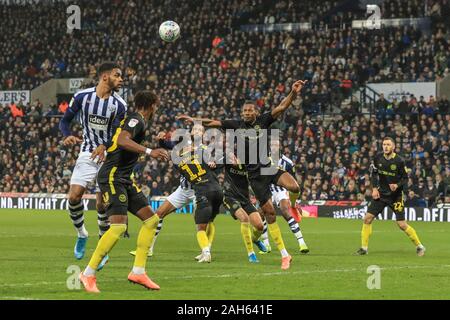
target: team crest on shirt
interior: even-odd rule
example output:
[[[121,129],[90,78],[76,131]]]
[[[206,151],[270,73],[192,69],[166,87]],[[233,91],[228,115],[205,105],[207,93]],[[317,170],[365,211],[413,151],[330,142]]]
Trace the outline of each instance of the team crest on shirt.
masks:
[[[119,197],[119,201],[122,202],[126,202],[127,200],[127,198],[125,194],[120,194]]]
[[[111,114],[112,113],[116,111],[116,106],[114,105],[108,105],[108,112],[109,110]]]
[[[128,126],[131,128],[135,127],[138,123],[139,121],[136,119],[130,119],[129,123],[128,121]]]
[[[390,169],[394,171],[395,169],[396,171],[397,166],[396,168],[396,164],[391,164]]]

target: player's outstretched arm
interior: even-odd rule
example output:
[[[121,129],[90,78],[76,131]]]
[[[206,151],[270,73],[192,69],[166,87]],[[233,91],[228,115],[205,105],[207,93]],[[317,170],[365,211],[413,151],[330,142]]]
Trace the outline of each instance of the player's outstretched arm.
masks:
[[[132,134],[124,129],[120,133],[117,139],[117,145],[122,148],[128,151],[141,154],[147,154],[151,157],[156,159],[168,161],[169,159],[169,155],[167,151],[161,148],[155,149],[152,150],[141,145],[132,140]]]
[[[187,115],[182,114],[177,117],[177,120],[186,121],[192,123],[197,122],[201,122],[203,126],[207,127],[211,127],[218,128],[222,127],[222,122],[219,120],[204,118],[193,118]]]
[[[82,139],[81,139],[77,137],[72,134],[70,128],[70,124],[73,119],[75,115],[71,109],[67,109],[63,117],[60,122],[59,127],[64,136],[63,144],[66,146],[72,146],[74,145],[82,142]]]
[[[307,80],[303,81],[304,80],[298,80],[293,84],[292,89],[286,98],[283,99],[283,100],[276,108],[272,109],[271,113],[273,118],[277,118],[287,110],[290,106],[292,102],[297,96],[300,92],[304,85],[306,84]]]

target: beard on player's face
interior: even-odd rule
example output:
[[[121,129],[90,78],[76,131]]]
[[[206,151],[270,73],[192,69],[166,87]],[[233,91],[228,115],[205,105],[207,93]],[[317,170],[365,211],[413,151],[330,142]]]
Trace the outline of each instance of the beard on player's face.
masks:
[[[122,85],[122,82],[113,78],[110,76],[109,78],[108,85],[111,89],[113,91],[118,92]]]

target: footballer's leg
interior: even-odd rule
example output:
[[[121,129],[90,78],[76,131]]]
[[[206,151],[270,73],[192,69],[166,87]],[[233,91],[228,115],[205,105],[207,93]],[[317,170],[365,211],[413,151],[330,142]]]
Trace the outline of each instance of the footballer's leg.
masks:
[[[153,213],[149,205],[147,205],[145,196],[141,193],[139,194],[140,199],[134,201],[134,208],[130,208],[130,212],[135,213],[137,217],[144,221],[138,234],[136,254],[132,270],[128,276],[128,280],[133,283],[141,285],[148,289],[157,290],[161,288],[147,276],[146,269],[147,254],[154,237],[159,220],[159,216]]]
[[[207,229],[209,224],[213,223],[214,218],[219,212],[220,206],[223,200],[223,195],[222,191],[217,190],[202,194],[197,198],[197,204],[194,216],[195,223],[197,227],[197,240],[202,252],[201,256],[198,260],[199,263],[203,263],[206,262],[210,264],[211,260],[210,241],[213,239],[208,238]]]
[[[169,201],[165,200],[163,204],[159,207],[155,213],[159,218],[158,224],[151,244],[147,255],[149,257],[153,256],[153,251],[157,236],[158,236],[162,228],[163,224],[164,218],[176,209],[173,204]],[[136,251],[130,251],[131,256],[132,255],[136,255]]]
[[[108,217],[106,213],[106,208],[105,204],[103,200],[103,197],[101,192],[96,192],[96,203],[97,215],[97,219],[99,230],[99,240],[103,235],[109,228],[109,222]],[[100,271],[105,265],[108,261],[109,259],[109,255],[105,255],[98,267],[97,271]]]
[[[283,217],[289,225],[290,229],[296,238],[299,244],[300,252],[304,254],[308,253],[309,249],[306,244],[303,237],[300,227],[297,221],[290,215],[289,210],[291,209],[291,205],[289,200],[287,199],[281,199],[278,206],[280,210]]]
[[[359,255],[365,255],[368,253],[368,249],[369,239],[372,233],[372,223],[376,215],[373,214],[369,212],[367,212],[364,218],[363,224],[361,232],[361,247],[357,250],[356,254]]]
[[[259,262],[254,251],[252,239],[252,234],[249,217],[247,213],[242,208],[238,208],[234,213],[234,215],[240,222],[240,229],[242,237],[247,253],[249,262],[254,263],[255,263]]]
[[[270,234],[282,256],[282,260],[281,269],[285,270],[289,269],[292,258],[289,254],[285,247],[282,237],[280,229],[276,221],[276,217],[275,210],[273,206],[272,202],[269,195],[266,202],[261,206],[268,224],[268,229]]]
[[[213,240],[214,242],[216,228],[214,223],[215,222],[211,220],[208,224],[206,229],[206,233],[208,238],[208,243],[210,251],[211,251]]]
[[[266,249],[266,252],[261,251],[258,253],[262,254],[269,253],[271,252],[271,248],[269,240],[268,229],[268,225],[267,221],[264,216],[262,209],[259,209],[258,211],[260,215],[261,219],[263,223],[263,230],[260,238]]]
[[[84,220],[84,206],[82,202],[82,197],[85,191],[85,187],[81,185],[71,184],[68,195],[69,211],[70,217],[74,226],[77,230],[77,238],[76,243],[74,249],[74,254],[76,259],[81,259],[84,257],[88,233],[85,227]]]
[[[269,253],[269,250],[261,239],[261,237],[264,231],[264,224],[260,215],[258,211],[255,209],[254,211],[249,213],[249,219],[252,231],[252,240],[254,244],[258,247],[260,253]],[[266,226],[266,233],[267,231],[267,224]]]
[[[110,224],[110,228],[99,240],[96,248],[90,260],[88,265],[82,273],[80,273],[80,280],[88,292],[98,293],[99,291],[96,284],[96,279],[95,275],[99,265],[103,258],[110,252],[125,231],[127,222],[126,209],[124,210],[118,210],[122,212],[112,213],[109,218]]]
[[[299,221],[300,216],[301,216],[296,206],[296,201],[299,199],[300,195],[300,188],[297,182],[293,176],[287,172],[283,172],[279,177],[276,182],[276,184],[283,187],[289,191],[290,205],[291,203],[290,211],[292,216],[298,218],[295,220]]]
[[[249,220],[252,239],[252,241],[259,249],[260,253],[269,253],[267,248],[261,239],[262,234],[264,230],[264,225],[261,217],[258,211],[255,206],[251,203],[249,199],[246,199],[241,201],[242,208],[248,216]]]
[[[414,228],[408,224],[405,220],[401,220],[403,221],[397,221],[397,223],[400,229],[403,230],[416,247],[416,252],[418,256],[423,256],[425,253],[426,249],[421,242]]]
[[[396,202],[391,205],[391,209],[393,210],[396,215],[397,224],[400,229],[405,232],[405,233],[413,243],[416,247],[416,252],[418,256],[424,256],[426,249],[421,242],[414,228],[407,223],[405,219],[404,206],[403,197],[401,196]]]
[[[387,204],[381,199],[372,200],[368,207],[366,215],[365,215],[361,232],[361,247],[357,250],[356,255],[365,255],[368,253],[368,249],[369,239],[372,233],[372,225],[373,221],[377,215],[383,211]]]
[[[196,258],[200,264],[201,263],[205,262],[210,263],[211,261],[211,255],[209,245],[209,240],[207,236],[206,230],[208,225],[208,223],[196,223],[197,231],[197,240],[200,247],[202,251],[201,255],[198,259]],[[206,211],[206,208],[202,209]]]

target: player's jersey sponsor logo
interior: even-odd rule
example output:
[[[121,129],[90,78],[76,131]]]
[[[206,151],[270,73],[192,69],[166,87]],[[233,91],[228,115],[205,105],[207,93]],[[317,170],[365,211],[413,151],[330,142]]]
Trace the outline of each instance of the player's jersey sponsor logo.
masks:
[[[88,120],[89,122],[89,126],[94,129],[102,130],[106,130],[107,126],[109,122],[109,118],[102,116],[91,114],[90,113]]]
[[[130,119],[129,123],[128,121],[128,126],[131,128],[135,127],[138,123],[139,121],[136,119]]]
[[[127,198],[125,194],[120,194],[119,197],[119,201],[122,202],[126,202],[127,200]]]

